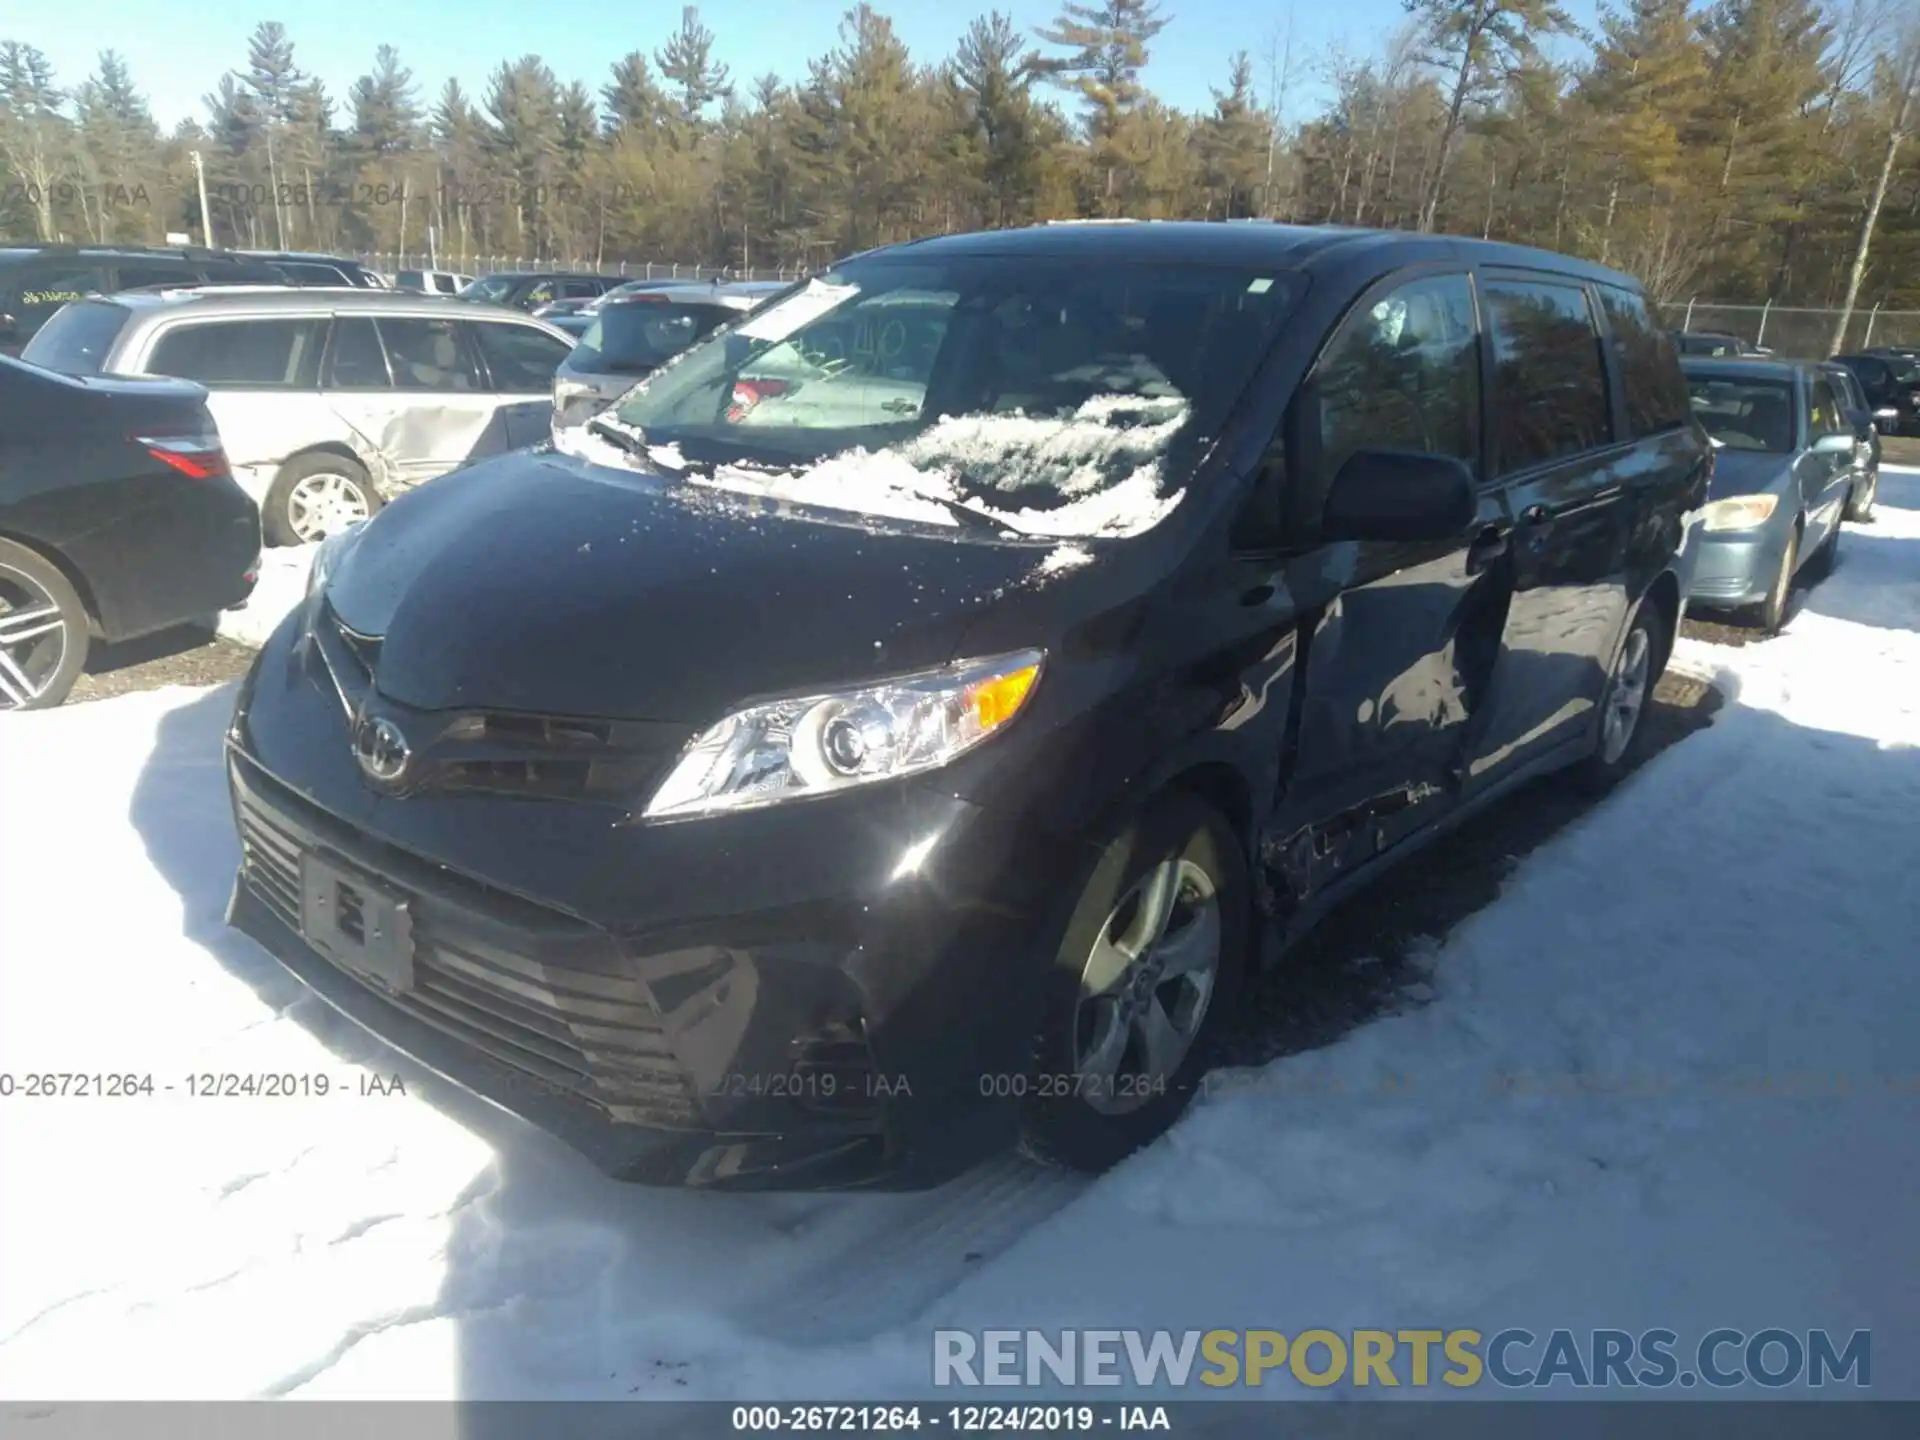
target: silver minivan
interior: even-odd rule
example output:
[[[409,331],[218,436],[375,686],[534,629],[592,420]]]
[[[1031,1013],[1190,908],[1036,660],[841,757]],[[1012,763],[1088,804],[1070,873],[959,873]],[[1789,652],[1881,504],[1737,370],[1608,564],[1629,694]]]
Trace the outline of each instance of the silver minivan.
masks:
[[[397,291],[222,287],[125,293],[70,302],[38,331],[21,358],[67,374],[169,375],[203,383],[235,475],[261,505],[263,529],[269,544],[308,544],[367,517],[400,491],[481,458],[537,443],[548,436],[553,376],[574,343],[565,333],[517,311]]]

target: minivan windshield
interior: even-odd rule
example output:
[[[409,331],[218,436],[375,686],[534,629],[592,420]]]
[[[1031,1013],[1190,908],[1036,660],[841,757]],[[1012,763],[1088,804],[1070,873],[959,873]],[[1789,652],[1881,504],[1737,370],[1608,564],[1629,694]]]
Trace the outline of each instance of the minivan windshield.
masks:
[[[20,353],[22,359],[45,368],[73,375],[100,375],[115,343],[131,315],[128,308],[106,300],[84,300],[63,305],[36,333]]]
[[[1013,531],[1050,536],[1125,535],[1153,526],[1176,503],[1187,471],[1219,429],[1295,303],[1303,281],[1282,271],[1158,263],[1087,263],[1084,257],[883,256],[847,261],[682,353],[594,426],[617,437],[654,468],[806,503],[955,524],[967,513]]]
[[[1693,411],[1711,436],[1729,449],[1784,454],[1796,448],[1793,390],[1783,381],[1688,376]]]
[[[587,371],[642,374],[652,370],[742,312],[725,306],[635,300],[602,304],[577,345],[571,368]]]

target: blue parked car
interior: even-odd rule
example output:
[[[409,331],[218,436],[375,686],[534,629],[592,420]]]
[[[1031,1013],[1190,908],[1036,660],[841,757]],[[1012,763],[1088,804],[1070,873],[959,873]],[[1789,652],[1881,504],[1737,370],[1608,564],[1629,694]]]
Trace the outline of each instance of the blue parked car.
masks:
[[[1844,519],[1865,469],[1859,451],[1862,443],[1832,380],[1820,366],[1784,361],[1682,358],[1694,414],[1715,442],[1715,463],[1689,595],[1690,608],[1746,611],[1770,634],[1782,625],[1793,580],[1802,573],[1816,578],[1832,567]]]

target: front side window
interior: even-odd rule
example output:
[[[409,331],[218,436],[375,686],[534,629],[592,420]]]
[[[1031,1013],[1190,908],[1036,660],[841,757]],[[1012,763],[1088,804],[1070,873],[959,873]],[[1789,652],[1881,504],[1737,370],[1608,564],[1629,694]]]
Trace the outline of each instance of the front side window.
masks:
[[[1466,275],[1447,275],[1414,280],[1363,306],[1343,321],[1317,363],[1309,393],[1317,406],[1317,458],[1312,467],[1315,494],[1324,495],[1341,466],[1357,451],[1369,448],[1440,454],[1476,464],[1479,453],[1480,376],[1473,291]]]
[[[1641,295],[1609,284],[1597,287],[1608,322],[1631,433],[1638,439],[1686,424],[1689,410],[1688,393],[1671,336],[1656,326]]]
[[[1849,431],[1851,427],[1844,416],[1843,409],[1833,387],[1824,376],[1816,376],[1812,382],[1810,397],[1810,428],[1814,438]]]
[[[333,335],[327,366],[326,388],[346,390],[383,390],[391,388],[394,383],[374,320],[365,316],[336,316],[333,322]]]
[[[1715,440],[1732,450],[1785,454],[1795,449],[1794,395],[1787,382],[1780,380],[1695,376],[1688,376],[1692,411]]]
[[[473,327],[479,348],[490,374],[493,391],[512,393],[542,393],[551,387],[555,370],[567,358],[570,346],[530,326],[500,322],[478,324]]]
[[[87,375],[102,373],[115,344],[132,314],[126,307],[104,300],[87,300],[65,305],[40,327],[21,352],[21,359],[64,374]]]
[[[472,353],[464,342],[464,326],[455,320],[406,317],[381,317],[376,324],[385,349],[396,389],[424,391],[475,391],[483,388]]]
[[[1216,435],[1298,296],[1297,280],[1283,272],[1002,256],[856,258],[688,349],[618,405],[614,418],[654,447],[670,447],[692,475],[767,473],[766,492],[813,503],[902,515],[896,497],[918,495],[939,524],[966,507],[1030,534],[1127,534],[1152,525],[1171,507],[1205,443]]]
[[[317,318],[237,320],[178,325],[164,332],[153,347],[145,366],[147,373],[193,380],[213,388],[278,389],[312,388],[317,381],[319,354],[324,338],[324,322]]]
[[[1575,285],[1501,280],[1484,287],[1495,368],[1491,413],[1498,474],[1509,474],[1599,448],[1612,439],[1607,392],[1599,338],[1584,289]]]

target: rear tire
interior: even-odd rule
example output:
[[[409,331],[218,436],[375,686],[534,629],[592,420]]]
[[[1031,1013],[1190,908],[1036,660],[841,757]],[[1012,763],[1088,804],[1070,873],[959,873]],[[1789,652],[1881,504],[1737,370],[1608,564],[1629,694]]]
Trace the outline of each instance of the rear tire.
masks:
[[[91,644],[90,619],[84,602],[61,570],[37,552],[13,542],[0,539],[0,711],[52,709],[65,700],[85,668]]]
[[[1633,616],[1603,693],[1595,751],[1572,768],[1568,776],[1578,788],[1597,794],[1611,788],[1638,764],[1645,749],[1646,713],[1653,703],[1653,692],[1672,647],[1672,634],[1661,612],[1643,601]]]
[[[1112,839],[1091,867],[1055,955],[1022,1102],[1022,1150],[1035,1160],[1089,1172],[1104,1170],[1162,1134],[1181,1116],[1217,1053],[1217,1036],[1237,1004],[1251,949],[1253,914],[1249,870],[1239,837],[1216,808],[1177,790],[1159,797]]]
[[[364,467],[355,460],[324,452],[295,457],[283,466],[261,507],[263,533],[269,545],[292,546],[316,542],[358,520],[369,519],[385,503]]]

